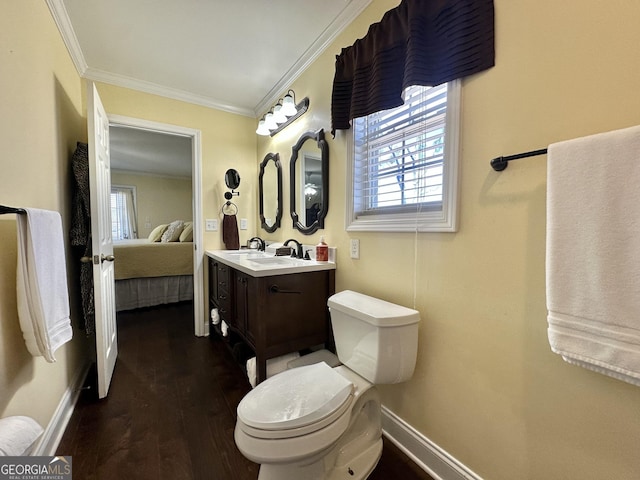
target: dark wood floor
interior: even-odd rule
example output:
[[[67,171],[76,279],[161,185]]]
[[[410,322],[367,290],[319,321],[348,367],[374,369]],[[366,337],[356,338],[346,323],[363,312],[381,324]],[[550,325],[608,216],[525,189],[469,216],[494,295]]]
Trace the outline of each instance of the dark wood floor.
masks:
[[[246,376],[222,341],[193,337],[192,305],[182,304],[125,312],[118,315],[119,355],[108,398],[99,401],[95,399],[95,388],[83,391],[56,454],[73,456],[73,478],[86,480],[99,479],[185,479],[242,480],[257,479],[259,466],[245,459],[235,447],[233,436],[237,404],[250,389]],[[383,456],[370,479],[433,480],[386,439]]]

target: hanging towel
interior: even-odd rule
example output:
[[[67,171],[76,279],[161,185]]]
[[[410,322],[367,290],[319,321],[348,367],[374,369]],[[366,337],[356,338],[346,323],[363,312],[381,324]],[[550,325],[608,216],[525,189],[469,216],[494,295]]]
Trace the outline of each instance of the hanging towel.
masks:
[[[232,215],[224,214],[222,226],[223,234],[223,242],[225,243],[226,249],[233,250],[238,250],[240,247],[239,240],[239,236],[236,215]]]
[[[548,336],[552,351],[561,355],[565,361],[640,386],[640,187],[640,126],[549,145],[548,153],[546,287],[548,315]]]
[[[28,350],[33,356],[42,356],[50,363],[55,362],[54,352],[63,344],[72,338],[66,268],[61,217],[58,212],[27,208],[25,215],[18,215],[17,220],[18,254],[17,277],[17,297],[19,321]]]

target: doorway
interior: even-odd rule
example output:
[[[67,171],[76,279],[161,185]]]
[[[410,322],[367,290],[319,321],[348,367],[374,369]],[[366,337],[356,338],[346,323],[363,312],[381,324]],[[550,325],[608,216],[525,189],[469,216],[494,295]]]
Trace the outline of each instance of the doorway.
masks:
[[[127,161],[137,165],[128,165],[127,169],[159,175],[184,177],[190,173],[191,187],[191,205],[193,232],[193,280],[194,332],[196,336],[206,336],[205,316],[204,312],[203,259],[201,219],[202,192],[201,187],[201,134],[199,130],[122,116],[108,114],[110,130],[117,136],[117,132],[126,132],[130,138],[127,142]],[[166,152],[178,144],[183,151],[185,143],[187,144],[187,161],[182,163],[178,157],[173,162],[169,161],[155,163],[165,163],[164,170],[151,170],[156,167],[149,165],[149,151],[157,150]],[[137,222],[140,238],[146,238],[148,234],[147,230],[154,227],[156,222],[151,213],[138,215]],[[112,170],[119,170],[117,162],[112,165]]]

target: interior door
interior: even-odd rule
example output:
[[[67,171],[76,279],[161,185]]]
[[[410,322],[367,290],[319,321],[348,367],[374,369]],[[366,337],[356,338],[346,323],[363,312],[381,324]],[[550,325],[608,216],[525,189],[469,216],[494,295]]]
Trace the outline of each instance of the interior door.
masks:
[[[111,218],[110,197],[111,185],[109,143],[109,121],[93,81],[87,84],[87,101],[91,215],[94,292],[95,305],[96,341],[98,388],[99,399],[107,396],[117,357],[117,335],[115,301],[115,284],[113,246],[111,228]]]

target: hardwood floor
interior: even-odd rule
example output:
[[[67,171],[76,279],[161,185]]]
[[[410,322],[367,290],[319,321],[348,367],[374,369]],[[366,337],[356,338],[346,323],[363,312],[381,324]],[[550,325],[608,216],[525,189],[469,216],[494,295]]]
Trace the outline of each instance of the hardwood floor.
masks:
[[[87,480],[116,479],[181,479],[246,480],[258,478],[258,466],[244,458],[236,448],[233,437],[237,404],[250,389],[246,376],[222,342],[193,336],[192,306],[184,303],[118,314],[119,355],[108,397],[99,401],[95,399],[95,386],[83,391],[57,451],[59,455],[72,455],[74,478]],[[433,480],[386,439],[383,456],[370,479]]]

